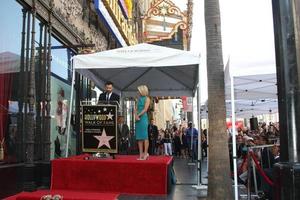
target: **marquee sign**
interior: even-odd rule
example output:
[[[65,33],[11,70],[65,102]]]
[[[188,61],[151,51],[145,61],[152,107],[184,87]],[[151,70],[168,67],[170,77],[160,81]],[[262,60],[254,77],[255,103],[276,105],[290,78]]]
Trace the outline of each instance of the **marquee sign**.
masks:
[[[131,45],[137,44],[138,42],[136,34],[136,29],[134,24],[129,22],[129,21],[124,15],[121,8],[122,4],[120,5],[118,0],[95,0],[96,9],[100,12],[99,14],[105,19],[108,24],[109,27],[113,32],[122,45],[122,46]],[[129,15],[132,11],[131,9],[126,11],[128,11],[128,13],[128,17],[132,14]],[[127,5],[126,2],[125,0],[125,4]],[[124,41],[123,44],[121,41]],[[127,43],[125,45],[124,42],[125,42]]]
[[[112,153],[117,153],[117,105],[83,105],[81,108],[81,122],[82,140],[82,144],[83,152]]]
[[[186,31],[188,28],[187,19],[187,15],[180,10],[171,0],[154,0],[151,2],[151,6],[143,18],[144,40],[146,42],[150,42],[161,41],[167,39],[171,39],[174,34],[180,29]]]

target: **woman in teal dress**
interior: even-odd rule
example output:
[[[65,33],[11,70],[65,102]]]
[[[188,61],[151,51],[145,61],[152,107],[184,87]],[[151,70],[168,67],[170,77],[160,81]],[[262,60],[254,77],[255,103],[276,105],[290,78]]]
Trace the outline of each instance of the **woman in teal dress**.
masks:
[[[149,156],[148,151],[149,144],[148,137],[148,120],[147,111],[149,107],[150,103],[150,100],[148,96],[149,94],[148,89],[146,85],[142,85],[138,87],[139,98],[135,109],[135,118],[136,122],[135,124],[136,140],[138,140],[139,153],[139,157],[138,160],[147,160]]]

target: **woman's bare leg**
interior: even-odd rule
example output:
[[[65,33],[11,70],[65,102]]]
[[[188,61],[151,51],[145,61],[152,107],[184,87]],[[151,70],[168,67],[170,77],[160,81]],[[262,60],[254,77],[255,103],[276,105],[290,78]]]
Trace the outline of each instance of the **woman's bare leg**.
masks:
[[[143,150],[143,143],[145,143],[141,140],[138,141],[139,153],[140,157],[138,158],[142,159],[144,157]]]
[[[145,140],[144,143],[144,155],[148,155],[149,141],[150,140]]]

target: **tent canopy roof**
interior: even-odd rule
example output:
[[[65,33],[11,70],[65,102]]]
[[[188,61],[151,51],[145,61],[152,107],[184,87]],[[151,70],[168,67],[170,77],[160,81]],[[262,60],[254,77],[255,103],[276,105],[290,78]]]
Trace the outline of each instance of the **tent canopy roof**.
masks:
[[[242,76],[234,76],[233,78],[235,102],[235,109],[236,117],[242,117],[249,118],[256,115],[275,113],[278,112],[277,80],[275,72],[270,74],[261,74]],[[226,98],[227,116],[231,116],[231,97],[230,99],[231,92],[230,90],[231,86],[228,80],[225,88]]]
[[[235,99],[255,100],[260,99],[276,99],[278,98],[277,93],[277,80],[276,75],[277,74],[274,73],[270,74],[260,74],[244,76],[235,76],[234,79],[234,85]],[[229,100],[230,98],[230,82],[229,84],[227,81],[225,91],[226,89],[226,99]]]
[[[257,74],[238,76],[231,76],[229,67],[227,66],[225,70],[225,84],[226,106],[226,111],[227,117],[232,117],[231,81],[231,78],[233,78],[235,111],[236,117],[241,118],[250,118],[253,116],[265,114],[272,114],[278,112],[278,103],[277,86],[277,82],[276,73],[262,73],[265,71],[262,70],[256,73]],[[201,108],[201,115],[203,118],[207,118],[207,105],[203,105]]]
[[[235,113],[237,118],[250,118],[254,116],[265,114],[270,114],[277,113],[278,111],[278,103],[277,99],[264,99],[250,100],[238,99],[240,100],[235,100]],[[230,100],[226,100],[226,117],[228,118],[232,117],[231,109],[231,105],[232,105]],[[203,105],[202,107],[201,105],[201,117],[203,118],[207,118],[207,105]]]
[[[151,96],[193,96],[198,82],[198,67],[200,59],[198,55],[194,55],[190,52],[143,43],[135,45],[86,55],[73,56],[73,63],[74,69],[83,75],[94,81],[97,86],[103,88],[106,81],[113,81],[116,92],[122,93],[122,97],[134,97],[137,93],[137,86],[144,84],[149,87]]]

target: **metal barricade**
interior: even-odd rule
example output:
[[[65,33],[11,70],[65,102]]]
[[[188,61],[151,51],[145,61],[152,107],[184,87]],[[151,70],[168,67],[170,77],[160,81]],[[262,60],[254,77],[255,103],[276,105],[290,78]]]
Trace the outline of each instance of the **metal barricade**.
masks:
[[[253,196],[259,196],[259,192],[262,192],[258,190],[258,186],[256,172],[256,168],[255,163],[253,159],[250,155],[250,152],[256,153],[256,154],[260,153],[260,160],[259,160],[261,168],[263,169],[265,168],[263,165],[263,156],[264,156],[263,153],[262,153],[265,148],[267,148],[267,160],[268,166],[266,167],[270,168],[272,167],[271,164],[273,164],[270,160],[271,156],[273,156],[271,152],[270,153],[270,148],[274,147],[274,144],[270,144],[272,145],[266,145],[252,146],[248,147],[248,175],[247,180],[248,178],[247,185],[247,199],[251,199],[251,166],[252,168],[253,178],[254,184],[253,182],[254,186],[255,195],[252,195]]]

